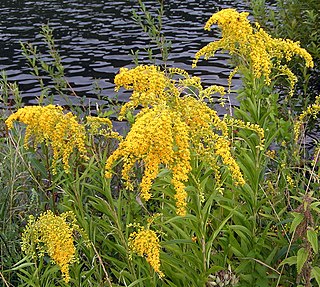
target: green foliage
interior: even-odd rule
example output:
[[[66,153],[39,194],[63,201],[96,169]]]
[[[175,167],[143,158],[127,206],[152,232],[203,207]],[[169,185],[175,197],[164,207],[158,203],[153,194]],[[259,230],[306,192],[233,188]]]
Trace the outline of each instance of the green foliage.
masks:
[[[285,38],[289,38],[295,41],[300,41],[301,45],[309,51],[312,55],[314,60],[318,60],[320,56],[320,50],[318,44],[320,40],[319,26],[320,8],[320,3],[316,0],[304,0],[306,1],[291,0],[287,1],[281,0],[276,1],[276,9],[270,9],[266,8],[266,1],[262,0],[252,0],[251,2],[253,9],[253,13],[259,23],[266,27],[270,26],[273,35]]]
[[[1,107],[2,109],[7,107],[7,108],[11,107],[17,109],[21,107],[22,107],[22,100],[19,89],[17,83],[12,83],[8,82],[8,81],[5,71],[2,71],[0,78],[1,91],[0,98]],[[4,119],[2,112],[1,114],[1,119]]]
[[[291,0],[287,1],[283,0],[279,0],[275,1],[275,8],[270,8],[265,0],[250,0],[251,5],[255,19],[275,37],[283,38],[287,38],[300,42],[302,47],[306,49],[312,56],[315,63],[314,69],[310,71],[304,68],[300,61],[293,61],[290,66],[296,74],[297,74],[301,77],[301,81],[297,84],[296,95],[301,96],[300,103],[304,108],[308,104],[305,100],[306,97],[311,97],[313,100],[319,93],[319,78],[318,76],[320,64],[320,2],[317,0],[306,0],[302,1],[298,0]]]
[[[9,270],[12,266],[21,259],[20,240],[19,236],[29,214],[35,214],[41,212],[48,201],[45,191],[46,177],[38,172],[36,162],[32,159],[34,154],[24,150],[22,146],[23,144],[22,130],[18,128],[14,134],[7,134],[7,138],[2,137],[0,141],[0,156],[1,160],[0,177],[0,200],[1,204],[0,213],[0,253],[1,251],[0,261],[1,271],[7,271],[4,275],[12,284],[17,285],[17,277],[16,273]]]
[[[167,40],[165,36],[162,31],[162,21],[164,14],[164,0],[156,0],[161,7],[157,10],[155,15],[148,9],[142,0],[138,0],[139,8],[139,12],[133,9],[132,13],[132,17],[135,22],[141,27],[144,33],[147,33],[151,41],[151,44],[156,45],[156,48],[150,46],[144,50],[147,53],[150,63],[157,64],[157,54],[161,53],[161,60],[164,68],[166,68],[169,55],[171,47],[171,42]],[[133,59],[136,65],[140,64],[139,63],[139,50],[135,51],[131,51],[134,57]]]
[[[58,93],[66,102],[70,107],[72,104],[66,93],[66,89],[70,86],[66,79],[64,75],[64,68],[61,62],[61,57],[56,49],[53,36],[52,31],[49,27],[44,25],[41,29],[40,33],[44,40],[44,43],[47,47],[50,58],[49,60],[44,60],[40,52],[38,52],[38,47],[30,43],[21,43],[22,53],[26,59],[31,69],[31,74],[36,77],[39,82],[41,90],[41,93],[38,100],[40,105],[49,104],[44,99],[48,99],[51,104],[54,100],[51,94],[50,89],[44,81],[44,73],[48,76],[53,80],[54,86],[54,91]]]
[[[87,238],[75,235],[78,261],[70,266],[70,286],[137,286],[141,287],[156,286],[242,286],[320,286],[319,249],[319,159],[319,150],[315,150],[313,160],[307,156],[300,142],[295,141],[295,116],[288,108],[274,82],[267,87],[263,78],[255,78],[250,68],[244,66],[240,69],[243,85],[236,95],[240,105],[232,110],[235,119],[259,125],[264,131],[264,147],[255,132],[231,124],[229,131],[232,142],[232,151],[240,167],[246,183],[242,186],[235,185],[227,168],[221,166],[221,182],[217,182],[212,166],[205,162],[194,152],[191,157],[191,170],[185,188],[188,194],[187,216],[177,216],[173,199],[175,191],[171,184],[172,174],[165,166],[161,166],[160,171],[152,186],[152,201],[142,201],[138,190],[128,191],[120,178],[121,170],[117,167],[113,180],[105,178],[104,171],[106,161],[117,147],[118,142],[105,134],[88,134],[86,148],[90,159],[86,161],[73,155],[71,172],[67,173],[60,167],[54,175],[51,169],[52,154],[47,145],[42,145],[26,150],[23,144],[24,128],[17,125],[9,133],[4,126],[0,145],[0,256],[0,286],[69,286],[61,279],[61,272],[47,255],[36,260],[20,253],[20,237],[29,214],[38,215],[49,208],[58,214],[69,210],[73,211]],[[53,61],[47,64],[40,56],[35,46],[23,44],[23,52],[40,84],[42,92],[39,98],[40,105],[50,102],[50,90],[41,75],[44,71],[54,82],[53,88],[62,96],[66,95],[65,90],[70,88],[64,76],[61,59],[55,48],[51,31],[46,26],[42,31]],[[138,257],[129,246],[130,235],[138,226],[155,231],[160,240],[160,270],[166,275],[162,278],[148,262],[147,254]],[[165,68],[169,46],[161,32],[161,18],[163,14],[163,1],[156,20],[140,0],[141,14],[134,12],[135,19],[161,50]],[[21,103],[17,86],[8,83],[3,73],[1,103],[6,107],[19,108]],[[142,162],[134,165],[135,183],[141,178],[144,168]],[[80,123],[85,123],[83,111],[75,109]],[[130,112],[126,119],[134,126],[136,117]],[[110,115],[101,106],[97,113],[102,116]],[[263,7],[259,6],[255,6],[256,14]],[[7,117],[7,110],[1,118]],[[238,65],[239,59],[234,59]]]

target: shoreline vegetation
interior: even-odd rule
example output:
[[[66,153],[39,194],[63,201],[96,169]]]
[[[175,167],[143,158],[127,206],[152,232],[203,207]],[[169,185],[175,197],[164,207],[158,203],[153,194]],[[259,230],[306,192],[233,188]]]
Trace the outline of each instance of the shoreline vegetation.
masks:
[[[142,1],[138,0],[141,10],[133,12],[133,17],[161,53],[162,65],[156,67],[154,51],[149,47],[150,65],[139,63],[139,53],[133,51],[135,68],[121,68],[114,81],[116,91],[122,89],[132,91],[129,101],[111,113],[107,106],[97,106],[95,112],[72,106],[67,95],[72,94],[72,89],[64,76],[64,70],[49,27],[45,25],[41,31],[52,59],[50,63],[43,60],[33,44],[21,44],[23,53],[42,89],[36,106],[23,106],[17,83],[9,83],[3,72],[0,98],[4,109],[1,116],[0,163],[0,225],[0,286],[82,286],[168,286],[172,287],[191,286],[267,286],[320,286],[319,249],[319,160],[320,150],[318,142],[309,150],[305,144],[308,131],[313,128],[320,109],[320,94],[303,99],[308,94],[310,81],[318,75],[320,52],[314,48],[311,53],[298,42],[284,36],[278,17],[264,10],[264,0],[251,1],[254,16],[261,24],[249,20],[249,13],[226,8],[215,13],[205,23],[204,30],[219,29],[220,38],[208,44],[195,53],[192,69],[197,70],[197,63],[214,57],[215,53],[229,53],[231,70],[228,89],[214,84],[204,88],[200,78],[184,70],[166,65],[170,54],[170,44],[162,33],[162,17],[165,9],[164,1],[157,1],[158,15],[151,13]],[[235,92],[240,106],[231,108],[229,96],[235,73],[241,76],[243,86]],[[110,115],[128,123],[128,129],[124,135],[114,131]],[[52,93],[57,93],[66,101],[67,107],[54,105]],[[229,113],[219,117],[214,108],[215,103],[228,107]],[[291,0],[287,13],[294,13],[299,1]],[[307,14],[315,19],[320,16],[311,10],[313,1],[309,0],[310,4]],[[52,87],[43,82],[44,74],[52,79]],[[314,43],[319,37],[319,31],[310,38]],[[219,103],[212,101],[215,94],[220,96]]]

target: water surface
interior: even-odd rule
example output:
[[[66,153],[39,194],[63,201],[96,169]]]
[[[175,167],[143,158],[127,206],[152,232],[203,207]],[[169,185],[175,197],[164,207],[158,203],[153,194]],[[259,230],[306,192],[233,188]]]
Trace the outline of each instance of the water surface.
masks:
[[[13,0],[0,2],[0,70],[6,70],[9,80],[18,82],[24,102],[33,104],[40,93],[38,82],[30,73],[27,63],[21,53],[20,42],[31,42],[39,46],[39,50],[46,56],[39,30],[43,24],[48,24],[53,28],[57,47],[62,57],[65,68],[65,75],[77,94],[90,101],[90,105],[94,105],[97,97],[94,91],[94,81],[102,89],[101,94],[104,98],[115,97],[113,80],[120,67],[127,66],[133,66],[131,51],[141,50],[140,56],[147,54],[143,50],[149,44],[149,39],[134,22],[131,17],[132,9],[138,9],[136,0],[121,0],[117,1],[99,0],[88,1],[84,0],[54,0],[34,1]],[[227,61],[228,57],[222,54],[208,61],[201,61],[196,69],[191,70],[191,63],[195,52],[218,36],[217,31],[208,32],[203,30],[204,23],[215,12],[224,8],[236,8],[240,11],[248,9],[245,1],[171,0],[165,1],[165,16],[163,20],[163,30],[167,38],[172,41],[172,48],[169,60],[169,66],[175,66],[185,69],[202,78],[205,85],[216,84],[227,86],[227,78],[230,71]],[[145,1],[146,6],[154,10],[158,1]],[[129,97],[125,92],[118,95],[120,101],[126,101]],[[240,84],[239,79],[235,79],[234,83],[236,87]],[[62,102],[61,98],[56,96],[57,103]]]

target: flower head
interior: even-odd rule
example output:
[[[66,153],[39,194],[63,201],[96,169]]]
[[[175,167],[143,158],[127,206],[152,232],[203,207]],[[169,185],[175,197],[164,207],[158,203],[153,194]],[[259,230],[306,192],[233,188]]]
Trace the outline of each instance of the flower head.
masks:
[[[155,231],[148,229],[144,228],[140,228],[139,232],[132,232],[129,237],[129,247],[132,252],[136,253],[140,256],[145,257],[147,261],[151,266],[154,270],[154,271],[158,273],[161,278],[165,275],[160,270],[160,251],[161,247],[160,246],[159,239]]]
[[[86,126],[88,130],[89,135],[96,136],[102,136],[108,138],[114,138],[122,141],[122,137],[119,133],[112,130],[113,125],[111,120],[109,118],[92,116],[87,116],[86,119]]]
[[[193,64],[194,68],[202,55],[207,59],[214,56],[218,50],[227,50],[232,55],[236,55],[240,59],[241,65],[250,69],[256,78],[264,77],[264,81],[268,86],[271,82],[271,75],[274,71],[281,75],[286,75],[290,82],[290,94],[293,94],[293,88],[297,80],[288,67],[283,62],[291,60],[296,54],[305,60],[306,67],[313,67],[313,63],[311,55],[305,49],[301,48],[299,42],[294,42],[287,39],[273,38],[258,25],[252,26],[247,18],[250,13],[244,12],[239,13],[234,9],[223,9],[210,17],[205,26],[205,30],[210,30],[212,25],[217,24],[222,33],[221,39],[210,43],[197,52]]]
[[[75,215],[71,212],[66,212],[59,215],[54,215],[52,211],[49,210],[41,214],[37,221],[32,215],[29,219],[29,221],[22,235],[22,249],[26,254],[36,258],[45,254],[48,254],[52,260],[60,269],[66,283],[68,283],[70,279],[69,272],[69,265],[76,261],[74,241],[73,238],[73,232],[80,229],[75,222]]]
[[[231,148],[231,142],[228,138],[228,126],[206,102],[214,92],[224,93],[224,88],[217,86],[213,86],[203,89],[200,77],[190,77],[187,72],[180,69],[169,69],[170,74],[166,75],[157,68],[143,66],[130,70],[126,69],[120,71],[119,78],[116,78],[116,83],[128,88],[133,88],[133,93],[130,101],[126,104],[126,108],[134,108],[141,104],[142,108],[137,115],[130,131],[114,153],[106,161],[106,177],[111,177],[113,164],[121,158],[123,163],[122,178],[126,181],[128,189],[134,189],[131,179],[136,162],[143,163],[144,170],[140,185],[141,198],[148,201],[152,195],[152,185],[158,174],[161,167],[167,167],[172,173],[171,182],[175,190],[176,212],[180,215],[186,215],[187,195],[185,188],[191,169],[191,153],[196,154],[211,167],[218,181],[220,166],[226,165],[237,184],[245,184],[240,169],[232,155]],[[154,79],[147,81],[146,74],[158,75],[159,86],[153,86]],[[176,80],[176,76],[183,77]]]
[[[79,151],[81,157],[86,158],[85,137],[86,139],[85,129],[83,125],[79,124],[75,116],[71,112],[64,114],[62,107],[51,105],[43,107],[39,106],[30,106],[22,108],[13,114],[6,120],[6,124],[9,129],[13,129],[13,123],[16,121],[24,123],[26,125],[25,142],[25,146],[28,147],[30,140],[33,140],[34,145],[44,142],[46,145],[51,147],[53,152],[53,170],[55,173],[57,162],[62,159],[65,171],[68,172],[70,167],[69,164],[69,159],[72,152],[76,149]]]

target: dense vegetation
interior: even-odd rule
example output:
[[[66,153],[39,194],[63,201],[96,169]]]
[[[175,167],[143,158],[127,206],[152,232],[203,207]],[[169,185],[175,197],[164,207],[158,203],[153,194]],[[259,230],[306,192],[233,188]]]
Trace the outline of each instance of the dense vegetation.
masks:
[[[132,90],[129,102],[122,106],[117,117],[128,122],[128,131],[123,136],[113,130],[106,107],[98,106],[94,115],[87,109],[70,105],[64,108],[52,104],[52,91],[58,92],[67,102],[70,91],[50,28],[44,27],[42,31],[52,62],[45,62],[31,44],[22,44],[23,52],[42,88],[42,93],[38,99],[38,105],[23,106],[17,84],[8,82],[3,74],[1,100],[3,108],[2,112],[0,148],[0,225],[0,286],[7,286],[224,286],[320,286],[319,249],[319,160],[320,150],[317,144],[306,146],[309,119],[315,119],[320,109],[320,97],[315,96],[302,106],[302,110],[291,108],[300,96],[295,87],[306,87],[303,91],[307,94],[307,77],[316,77],[318,58],[314,51],[310,53],[297,42],[284,38],[282,34],[272,36],[263,28],[270,24],[271,17],[259,25],[248,20],[249,13],[228,9],[217,12],[206,23],[205,30],[213,28],[221,30],[221,38],[200,49],[195,56],[193,66],[197,70],[197,62],[213,57],[217,52],[230,53],[232,69],[229,90],[214,84],[204,88],[200,78],[166,64],[170,46],[161,33],[161,7],[158,18],[153,18],[141,1],[141,13],[135,11],[134,18],[162,51],[164,63],[161,67],[137,64],[133,69],[122,68],[115,78],[115,89]],[[228,97],[235,72],[242,77],[243,87],[237,92],[238,107],[231,107]],[[228,108],[225,116],[220,117],[214,109],[215,103]],[[44,73],[52,78],[54,84],[47,87],[40,76]],[[263,8],[261,1],[255,1],[255,14]],[[213,102],[212,96],[217,93],[221,95],[219,103]]]

